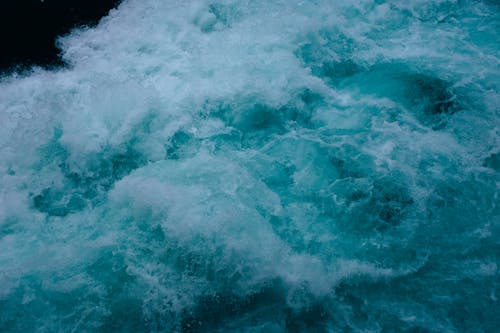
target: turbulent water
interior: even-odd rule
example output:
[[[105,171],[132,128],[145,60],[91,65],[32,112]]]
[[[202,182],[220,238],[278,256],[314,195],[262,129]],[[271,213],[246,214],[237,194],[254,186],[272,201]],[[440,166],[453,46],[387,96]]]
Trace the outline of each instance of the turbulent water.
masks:
[[[126,0],[95,28],[75,31],[58,41],[68,68],[50,71],[35,68],[30,74],[3,76],[0,84],[0,332],[494,332],[500,324],[498,263],[500,258],[500,8],[497,1],[450,0],[374,1],[194,1]]]

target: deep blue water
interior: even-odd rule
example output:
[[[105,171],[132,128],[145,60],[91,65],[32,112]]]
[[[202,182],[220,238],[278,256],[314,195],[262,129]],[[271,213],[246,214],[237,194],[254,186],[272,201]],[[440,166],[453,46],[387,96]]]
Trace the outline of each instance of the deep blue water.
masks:
[[[189,1],[127,0],[103,19],[97,27],[77,30],[58,41],[68,68],[49,71],[35,67],[29,74],[2,76],[0,87],[0,332],[496,332],[500,324],[499,290],[500,228],[500,9],[497,1],[448,0],[376,1]]]

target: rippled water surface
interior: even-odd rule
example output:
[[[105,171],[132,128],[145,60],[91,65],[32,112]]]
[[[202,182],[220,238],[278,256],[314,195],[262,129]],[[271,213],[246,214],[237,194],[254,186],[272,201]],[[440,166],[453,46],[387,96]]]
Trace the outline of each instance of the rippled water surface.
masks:
[[[0,332],[493,332],[499,327],[500,188],[500,8],[497,1],[450,0],[374,1],[186,1],[130,0],[125,1],[95,28],[76,31],[58,41],[69,68],[50,71],[35,68],[31,74],[3,76],[0,88]]]

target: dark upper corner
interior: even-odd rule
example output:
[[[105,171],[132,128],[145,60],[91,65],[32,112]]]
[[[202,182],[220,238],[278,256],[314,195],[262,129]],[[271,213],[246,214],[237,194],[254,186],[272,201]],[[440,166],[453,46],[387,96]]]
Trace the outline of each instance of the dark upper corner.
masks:
[[[0,72],[6,72],[14,70],[21,70],[32,65],[38,65],[47,68],[64,65],[59,55],[60,51],[55,44],[56,38],[67,33],[74,27],[85,25],[91,26],[97,24],[101,18],[107,15],[111,9],[117,6],[122,0],[12,0],[8,1],[0,1]]]

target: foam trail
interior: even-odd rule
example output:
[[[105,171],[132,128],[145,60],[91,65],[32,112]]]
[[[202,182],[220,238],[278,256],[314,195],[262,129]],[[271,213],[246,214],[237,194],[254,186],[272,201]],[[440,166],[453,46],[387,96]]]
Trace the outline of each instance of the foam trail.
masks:
[[[8,332],[38,331],[275,332],[493,331],[498,324],[498,191],[500,162],[499,111],[498,5],[487,1],[335,1],[188,1],[128,0],[92,29],[78,30],[58,41],[69,68],[51,71],[34,68],[30,75],[2,77],[0,88],[0,331]]]

